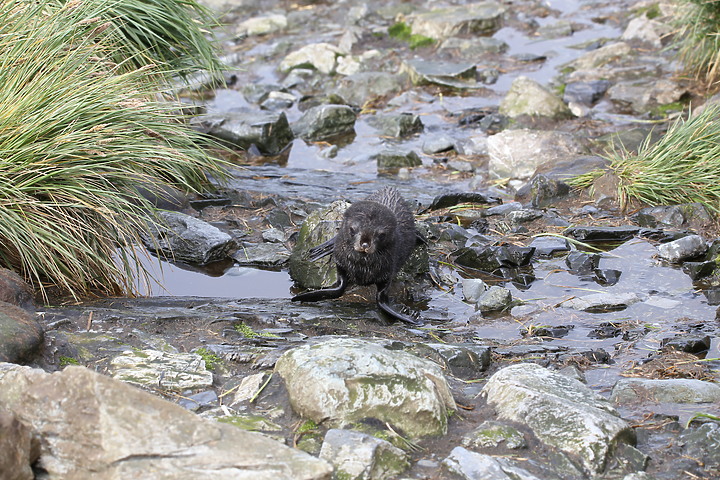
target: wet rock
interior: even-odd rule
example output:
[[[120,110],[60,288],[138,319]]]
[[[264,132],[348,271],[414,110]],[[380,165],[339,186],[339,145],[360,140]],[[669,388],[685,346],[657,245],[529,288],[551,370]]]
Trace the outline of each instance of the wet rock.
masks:
[[[494,32],[502,26],[502,16],[505,11],[504,7],[497,3],[488,1],[453,7],[437,8],[424,13],[412,15],[411,26],[413,34],[422,35],[438,40],[459,35],[486,35]]]
[[[631,41],[635,40],[649,45],[654,48],[661,48],[663,45],[663,38],[668,39],[672,29],[669,25],[656,20],[649,19],[644,15],[631,20],[620,38],[624,41]]]
[[[129,350],[115,357],[110,362],[110,375],[115,379],[147,387],[175,391],[192,390],[211,387],[213,380],[213,374],[205,368],[205,362],[200,355],[192,353],[173,353],[151,350],[131,351]]]
[[[490,176],[494,178],[504,178],[529,179],[541,164],[558,161],[581,155],[585,150],[572,135],[562,132],[519,129],[521,130],[505,130],[488,138],[489,170]]]
[[[491,360],[490,348],[485,346],[466,344],[429,344],[425,345],[418,345],[411,351],[421,356],[426,357],[436,362],[444,369],[449,370],[452,375],[458,378],[467,379],[472,379],[476,378],[489,367]]]
[[[476,302],[477,309],[483,313],[503,310],[509,307],[512,302],[512,293],[506,288],[495,285],[489,288]]]
[[[635,293],[628,292],[624,293],[600,293],[587,295],[580,297],[574,297],[562,303],[564,307],[591,312],[601,312],[615,310],[620,310],[640,301],[640,299]]]
[[[335,468],[334,477],[351,480],[382,480],[394,478],[410,466],[405,452],[386,441],[366,434],[349,430],[329,429],[326,434],[318,457],[329,462]]]
[[[535,254],[542,256],[551,256],[557,253],[569,251],[570,247],[567,239],[561,237],[549,236],[541,236],[533,239],[529,246],[530,247],[535,249]]]
[[[348,76],[341,80],[335,92],[354,106],[361,106],[370,101],[379,98],[391,96],[399,93],[403,91],[408,81],[407,75],[384,72],[368,71],[370,72],[362,72]]]
[[[602,97],[610,86],[610,82],[606,80],[597,80],[593,81],[589,81],[573,82],[566,84],[562,99],[567,103],[574,102],[586,105],[592,105]]]
[[[718,265],[713,259],[712,261],[696,262],[683,262],[682,269],[686,274],[688,274],[693,281],[713,275],[716,271]]]
[[[25,308],[32,307],[34,302],[33,297],[33,290],[16,272],[4,268],[0,268],[0,302],[16,305]]]
[[[590,274],[598,267],[601,256],[598,254],[589,254],[578,251],[572,251],[566,258],[565,262],[571,272],[575,274],[586,275]]]
[[[566,20],[559,20],[549,24],[542,25],[537,31],[538,35],[547,39],[552,39],[571,36],[573,33],[573,26],[571,22]]]
[[[356,119],[356,115],[352,108],[344,105],[321,105],[308,109],[297,122],[293,123],[292,127],[294,134],[308,141],[319,141],[346,134],[354,133],[354,127]]]
[[[710,403],[720,401],[720,386],[714,383],[693,379],[665,379],[623,378],[617,381],[613,388],[610,399],[614,403],[623,405],[630,404],[651,402],[656,403]]]
[[[508,267],[510,268],[528,265],[535,250],[527,247],[521,247],[513,245],[504,245],[502,246],[494,246],[468,247],[462,248],[453,253],[456,262],[460,265],[481,270],[487,272],[491,272],[502,267]]]
[[[436,196],[426,210],[434,210],[446,208],[460,204],[467,203],[490,204],[498,204],[503,202],[497,197],[487,193],[477,192],[454,192],[450,193],[444,193]]]
[[[337,274],[332,254],[312,262],[308,257],[309,250],[318,246],[336,235],[345,211],[351,205],[345,201],[335,201],[328,208],[315,211],[308,216],[300,229],[295,247],[289,261],[289,273],[294,282],[299,286],[311,289],[317,289],[334,285],[337,281]]]
[[[569,185],[564,182],[542,174],[535,174],[529,182],[516,193],[516,200],[525,201],[529,201],[532,206],[538,208],[544,208],[568,196],[571,190]]]
[[[687,89],[683,87],[676,82],[670,80],[663,79],[659,80],[640,80],[624,82],[619,82],[608,89],[607,95],[610,100],[622,107],[631,109],[635,112],[642,113],[647,112],[659,106],[671,104],[680,101],[687,93]]]
[[[192,394],[191,392],[187,393],[178,401],[178,405],[191,411],[197,411],[202,408],[206,408],[216,406],[218,401],[218,397],[215,391],[209,389],[208,391],[200,392],[196,394]]]
[[[461,89],[466,88],[474,88],[478,86],[475,81],[476,71],[476,65],[471,63],[463,64],[459,64],[446,62],[419,60],[406,60],[401,68],[401,72],[407,73],[411,81],[414,85],[422,85],[433,84]]]
[[[281,31],[287,27],[287,17],[282,14],[269,14],[250,18],[240,23],[236,29],[236,35],[241,36],[251,36],[264,35]]]
[[[492,376],[482,391],[488,402],[498,413],[499,418],[518,422],[529,427],[540,441],[561,451],[580,462],[585,469],[594,474],[604,471],[611,453],[619,443],[634,443],[634,432],[628,423],[621,419],[609,402],[578,381],[534,364],[525,363],[505,367]]]
[[[35,476],[31,467],[40,455],[40,444],[33,436],[29,427],[18,419],[16,415],[6,410],[0,410],[0,471],[4,480],[33,480]]]
[[[712,223],[712,217],[708,214],[707,210],[702,204],[696,203],[685,204],[666,206],[648,207],[639,211],[635,217],[636,220],[641,227],[648,228],[680,228],[686,226],[690,226],[696,228],[701,228]]]
[[[684,455],[690,458],[697,458],[708,470],[715,469],[720,463],[720,424],[716,423],[706,423],[694,428],[689,428],[682,432],[679,439],[682,443],[683,451]]]
[[[615,285],[619,280],[623,272],[613,269],[595,269],[594,272],[596,279],[596,281],[602,285],[609,286]]]
[[[595,50],[590,51],[568,64],[568,67],[577,70],[600,70],[608,64],[617,60],[626,58],[632,51],[631,47],[626,42],[619,42],[606,45]]]
[[[249,245],[243,246],[234,253],[231,257],[241,266],[268,267],[279,267],[285,264],[289,260],[291,253],[283,244],[264,243]]]
[[[692,335],[681,335],[683,334],[672,337],[661,339],[661,346],[665,349],[671,349],[689,353],[699,353],[709,350],[711,344],[711,340],[710,336]]]
[[[670,262],[680,262],[704,254],[707,250],[708,246],[704,239],[698,235],[689,235],[677,240],[662,244],[657,247],[658,255],[662,258]]]
[[[326,421],[332,426],[341,426],[367,418],[373,418],[401,429],[411,438],[444,434],[447,428],[447,416],[456,406],[441,370],[436,364],[402,351],[390,351],[376,344],[361,340],[349,339],[336,339],[313,345],[305,346],[288,351],[277,361],[276,371],[284,379],[294,410],[302,416],[317,422]]]
[[[150,232],[141,232],[143,242],[148,250],[155,251],[168,258],[193,264],[202,265],[227,258],[229,251],[236,246],[231,236],[208,223],[196,218],[177,212],[161,211],[157,213],[165,225]],[[152,237],[147,236],[152,233]]]
[[[428,139],[423,142],[422,149],[423,153],[425,153],[429,155],[446,152],[455,149],[455,145],[456,141],[452,138],[445,135],[434,137]]]
[[[297,100],[293,94],[279,91],[272,91],[267,96],[260,104],[261,109],[265,110],[274,111],[282,110],[290,108]]]
[[[628,225],[628,226],[609,227],[593,226],[585,226],[571,227],[565,230],[562,234],[582,242],[610,242],[621,241],[623,242],[635,237],[640,231],[640,227]]]
[[[395,149],[390,149],[374,154],[371,158],[377,162],[377,167],[380,172],[409,167],[416,167],[422,165],[422,161],[416,152],[412,150],[406,151]]]
[[[450,472],[465,480],[485,479],[500,480],[510,480],[520,478],[526,480],[538,480],[540,479],[522,468],[516,466],[508,460],[478,453],[470,451],[462,447],[455,447],[447,458],[443,462],[444,467]]]
[[[519,76],[513,82],[508,92],[500,104],[498,112],[511,118],[516,118],[525,115],[536,117],[545,117],[557,120],[569,118],[573,116],[566,104],[554,94],[535,81],[525,76]]]
[[[15,305],[0,301],[0,362],[7,362],[20,363],[31,360],[34,355],[38,352],[44,341],[44,332],[43,328],[34,316],[25,310]]]
[[[37,466],[51,478],[149,478],[183,480],[198,479],[198,473],[217,479],[255,478],[269,480],[328,479],[332,470],[327,463],[260,434],[242,431],[236,427],[201,418],[177,405],[82,367],[68,366],[64,370],[50,374],[34,369],[6,365],[0,368],[0,402],[10,409],[40,437],[43,447]]]
[[[491,216],[500,215],[505,216],[511,212],[524,209],[520,202],[515,201],[511,202],[489,208],[485,210],[485,216]]]
[[[456,50],[459,56],[469,59],[488,54],[499,54],[507,52],[509,48],[508,44],[501,40],[491,37],[482,37],[468,38],[450,37],[443,41],[439,46],[440,50]]]
[[[391,137],[404,137],[423,130],[423,123],[418,115],[403,113],[405,114],[381,115],[375,115],[368,117],[367,121],[369,125],[380,131],[380,135]]]
[[[471,432],[465,435],[462,440],[462,444],[467,447],[474,448],[494,448],[502,446],[509,449],[518,449],[528,447],[523,433],[509,425],[494,421],[486,421]]]
[[[201,132],[215,137],[231,145],[247,150],[254,144],[263,154],[275,155],[281,152],[293,140],[294,136],[284,113],[245,113],[230,112],[219,114],[211,114],[192,118],[190,124]]]
[[[543,216],[543,214],[541,211],[533,209],[518,209],[507,213],[505,216],[506,218],[511,224],[516,225],[533,221]]]
[[[471,278],[463,278],[462,280],[463,296],[466,301],[473,303],[477,302],[482,295],[489,289],[489,285],[481,279]]]
[[[291,70],[299,68],[311,68],[325,74],[333,74],[337,66],[337,57],[342,54],[336,46],[326,43],[316,43],[304,46],[286,56],[280,63],[279,68],[281,72],[287,73]]]

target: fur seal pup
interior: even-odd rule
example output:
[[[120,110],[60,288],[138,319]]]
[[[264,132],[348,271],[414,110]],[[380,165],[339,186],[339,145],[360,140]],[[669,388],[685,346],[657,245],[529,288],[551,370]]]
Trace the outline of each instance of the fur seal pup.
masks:
[[[408,259],[416,245],[423,241],[416,229],[414,216],[409,208],[396,189],[392,187],[385,187],[362,200],[354,203],[345,211],[339,231],[336,236],[308,252],[308,258],[313,261],[332,253],[338,272],[338,283],[332,287],[303,293],[293,297],[291,301],[315,301],[339,298],[350,284],[366,286],[374,284],[377,288],[376,301],[380,310],[398,320],[413,324],[420,324],[417,319],[397,311],[390,306],[387,290],[392,280]]]

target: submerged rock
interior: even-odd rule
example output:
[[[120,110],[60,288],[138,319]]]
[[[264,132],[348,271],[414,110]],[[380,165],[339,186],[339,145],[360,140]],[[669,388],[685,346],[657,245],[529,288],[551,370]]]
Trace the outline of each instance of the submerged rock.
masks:
[[[297,413],[318,423],[325,421],[332,426],[342,426],[368,418],[373,418],[399,428],[412,438],[446,433],[448,416],[456,407],[446,381],[441,370],[436,364],[405,352],[388,350],[374,343],[348,338],[327,341],[319,344],[305,346],[288,351],[277,361],[276,371],[285,381],[293,408]]]
[[[233,426],[203,419],[179,406],[121,382],[81,367],[69,366],[62,371],[49,374],[40,370],[5,364],[0,366],[0,402],[15,413],[41,439],[42,448],[37,467],[53,478],[147,478],[181,480],[196,480],[199,474],[217,479],[251,478],[261,480],[323,480],[329,478],[332,469],[326,462],[294,449],[261,434],[244,431]]]
[[[366,434],[350,430],[330,429],[326,434],[320,452],[319,457],[329,462],[335,468],[334,473],[335,478],[353,480],[382,480],[394,478],[410,466],[405,452],[386,441]]]
[[[587,295],[580,297],[574,297],[562,303],[563,307],[592,312],[600,312],[623,309],[631,305],[640,301],[640,299],[637,294],[630,292],[624,293],[600,293]]]
[[[518,422],[529,427],[540,441],[561,451],[578,460],[587,471],[596,474],[603,472],[613,451],[619,443],[634,443],[634,433],[630,425],[621,419],[609,402],[575,379],[553,372],[535,364],[524,363],[504,368],[492,376],[482,391],[490,405],[494,407],[500,418]]]

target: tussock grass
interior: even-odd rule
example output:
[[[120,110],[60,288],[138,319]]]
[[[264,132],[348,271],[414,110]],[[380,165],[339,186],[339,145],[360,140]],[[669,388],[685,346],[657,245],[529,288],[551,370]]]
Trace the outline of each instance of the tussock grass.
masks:
[[[687,72],[698,80],[706,81],[709,87],[720,80],[720,0],[683,0],[680,4],[682,8],[675,22],[677,30],[674,43],[678,50],[678,55]]]
[[[134,68],[135,59],[118,63],[115,24],[104,19],[103,10],[96,5],[72,0],[61,6],[48,2],[0,0],[0,189],[0,266],[15,269],[45,295],[50,284],[76,297],[94,293],[123,294],[134,293],[134,277],[143,274],[130,257],[136,255],[132,245],[139,243],[139,232],[147,228],[151,205],[138,191],[139,187],[160,193],[168,187],[199,192],[209,184],[205,172],[222,176],[221,162],[208,156],[202,145],[203,139],[176,119],[178,105],[157,99],[159,86],[147,79],[154,66]]]
[[[641,146],[637,154],[632,154],[623,149],[616,150],[608,157],[611,161],[610,171],[618,178],[618,197],[623,208],[633,199],[649,205],[669,205],[698,202],[704,205],[715,214],[720,214],[720,105],[707,105],[701,113],[686,119],[678,119],[658,142],[651,145],[648,138]],[[591,187],[594,181],[608,172],[602,170],[597,170],[574,178],[571,182],[573,186],[584,188]]]

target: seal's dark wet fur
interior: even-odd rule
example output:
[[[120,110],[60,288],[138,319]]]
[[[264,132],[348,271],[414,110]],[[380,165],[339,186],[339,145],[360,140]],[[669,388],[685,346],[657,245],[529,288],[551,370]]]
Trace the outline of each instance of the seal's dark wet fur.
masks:
[[[332,252],[338,271],[339,283],[331,288],[308,292],[292,297],[294,301],[313,301],[340,297],[349,284],[366,285],[376,284],[377,288],[377,302],[380,309],[397,319],[411,323],[418,323],[416,319],[396,311],[389,304],[387,290],[391,281],[406,262],[418,242],[418,237],[413,214],[396,189],[391,187],[386,187],[353,204],[346,210],[338,234],[334,238],[310,251],[310,259],[314,260]]]

